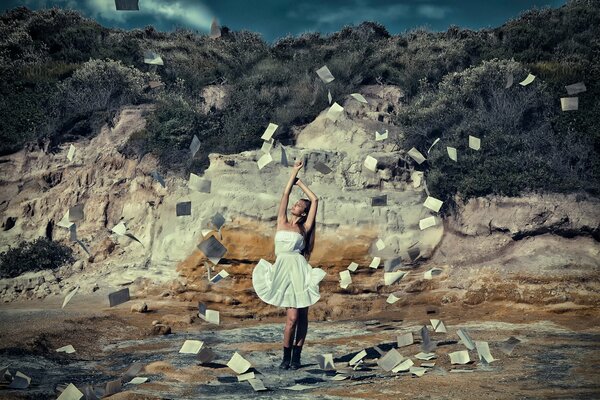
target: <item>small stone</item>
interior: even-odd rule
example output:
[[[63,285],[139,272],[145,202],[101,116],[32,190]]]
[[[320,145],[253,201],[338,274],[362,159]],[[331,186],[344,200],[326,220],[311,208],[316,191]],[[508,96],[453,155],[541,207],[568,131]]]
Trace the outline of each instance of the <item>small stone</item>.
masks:
[[[161,321],[156,320],[153,320],[152,323],[153,326],[161,323],[159,322]]]
[[[145,302],[141,303],[133,304],[131,307],[131,312],[145,313],[148,311],[148,307],[146,303]]]
[[[152,334],[155,335],[166,335],[171,334],[171,327],[167,325],[161,324],[157,324],[153,326],[152,330]]]
[[[172,294],[168,291],[165,291],[161,293],[160,296],[161,297],[168,297]]]

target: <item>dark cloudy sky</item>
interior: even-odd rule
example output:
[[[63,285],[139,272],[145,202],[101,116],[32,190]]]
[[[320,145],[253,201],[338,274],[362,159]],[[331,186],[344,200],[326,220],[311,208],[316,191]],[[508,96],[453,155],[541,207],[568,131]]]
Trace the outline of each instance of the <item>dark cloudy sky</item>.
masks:
[[[381,0],[171,0],[139,0],[140,11],[115,11],[115,0],[0,0],[0,10],[4,11],[23,4],[31,9],[48,8],[54,6],[79,10],[83,15],[95,19],[104,26],[123,28],[127,29],[152,25],[157,29],[169,31],[178,28],[186,28],[208,33],[212,18],[216,16],[219,22],[233,30],[250,30],[262,34],[265,40],[272,41],[288,34],[297,35],[309,31],[325,33],[335,32],[345,25],[357,24],[366,20],[376,21],[384,25],[390,33],[395,34],[419,27],[426,27],[435,31],[444,31],[451,25],[473,29],[498,26],[510,19],[516,17],[523,11],[531,8],[558,7],[565,4],[565,0]]]

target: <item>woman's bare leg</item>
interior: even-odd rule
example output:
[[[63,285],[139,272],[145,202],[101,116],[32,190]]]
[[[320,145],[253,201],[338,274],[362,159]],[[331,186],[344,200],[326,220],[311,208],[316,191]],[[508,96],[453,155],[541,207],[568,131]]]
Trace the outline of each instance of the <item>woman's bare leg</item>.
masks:
[[[297,309],[297,322],[295,340],[295,346],[303,346],[307,334],[308,326],[308,307]]]
[[[288,348],[292,347],[294,339],[294,334],[296,330],[298,318],[299,310],[295,308],[287,308],[287,317],[285,326],[284,331],[283,346]]]

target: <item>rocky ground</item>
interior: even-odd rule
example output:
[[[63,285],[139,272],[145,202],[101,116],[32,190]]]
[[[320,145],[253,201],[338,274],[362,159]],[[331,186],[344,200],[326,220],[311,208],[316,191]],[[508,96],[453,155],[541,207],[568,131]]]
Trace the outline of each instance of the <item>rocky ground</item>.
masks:
[[[53,399],[68,382],[80,387],[89,384],[102,386],[109,381],[121,378],[133,362],[141,363],[145,367],[137,374],[149,380],[139,385],[125,385],[120,393],[108,397],[112,399],[178,399],[251,397],[340,399],[345,398],[380,399],[388,398],[475,399],[599,398],[600,390],[597,371],[600,366],[600,314],[591,310],[542,310],[536,306],[503,302],[487,302],[478,305],[410,306],[391,305],[360,315],[326,321],[316,321],[312,312],[302,370],[281,372],[276,368],[280,357],[283,317],[245,318],[230,317],[223,311],[219,327],[197,318],[195,304],[161,297],[134,297],[130,302],[109,309],[103,293],[76,296],[61,310],[62,297],[49,297],[42,301],[3,305],[0,311],[0,364],[14,374],[18,370],[32,378],[30,388],[22,390],[9,390],[4,383],[0,391],[1,399]],[[405,356],[411,357],[417,367],[422,362],[413,357],[421,351],[419,331],[431,318],[441,319],[447,327],[447,333],[435,333],[429,328],[432,340],[437,341],[435,365],[419,378],[407,372],[387,373],[378,367],[375,360],[380,357],[374,346],[385,352],[396,346],[396,336],[402,333],[414,332],[415,344],[397,349]],[[452,366],[447,353],[466,349],[456,334],[457,328],[466,328],[473,339],[487,341],[495,361],[489,364],[478,361],[477,351],[470,351],[471,364]],[[250,361],[256,374],[269,390],[255,394],[249,382],[238,382],[235,373],[225,365],[236,350]],[[196,356],[179,354],[178,350],[186,339],[202,340],[216,355],[216,360],[202,365]],[[338,373],[348,375],[345,381],[332,381],[335,371],[321,371],[315,356],[332,352]],[[360,369],[353,370],[346,365],[355,354],[367,348],[367,360]],[[509,356],[500,350],[500,344],[513,335],[521,341]],[[152,326],[153,320],[169,326],[172,334],[164,335]],[[131,307],[145,301],[149,307],[148,313],[131,312]],[[55,349],[72,343],[76,350],[73,354],[56,353]],[[303,391],[294,392],[286,388],[298,383],[310,387]]]

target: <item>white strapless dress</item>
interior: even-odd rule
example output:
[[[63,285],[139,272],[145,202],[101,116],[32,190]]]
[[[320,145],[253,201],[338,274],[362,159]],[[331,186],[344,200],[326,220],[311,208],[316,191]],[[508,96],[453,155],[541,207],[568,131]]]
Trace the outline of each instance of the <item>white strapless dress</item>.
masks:
[[[326,274],[321,268],[312,268],[300,252],[304,247],[304,241],[302,235],[296,232],[284,230],[276,231],[275,240],[275,249],[276,261],[272,264],[262,259],[258,262],[253,271],[252,278],[253,286],[260,299],[269,304],[280,307],[303,308],[314,304],[320,299],[319,284]]]

